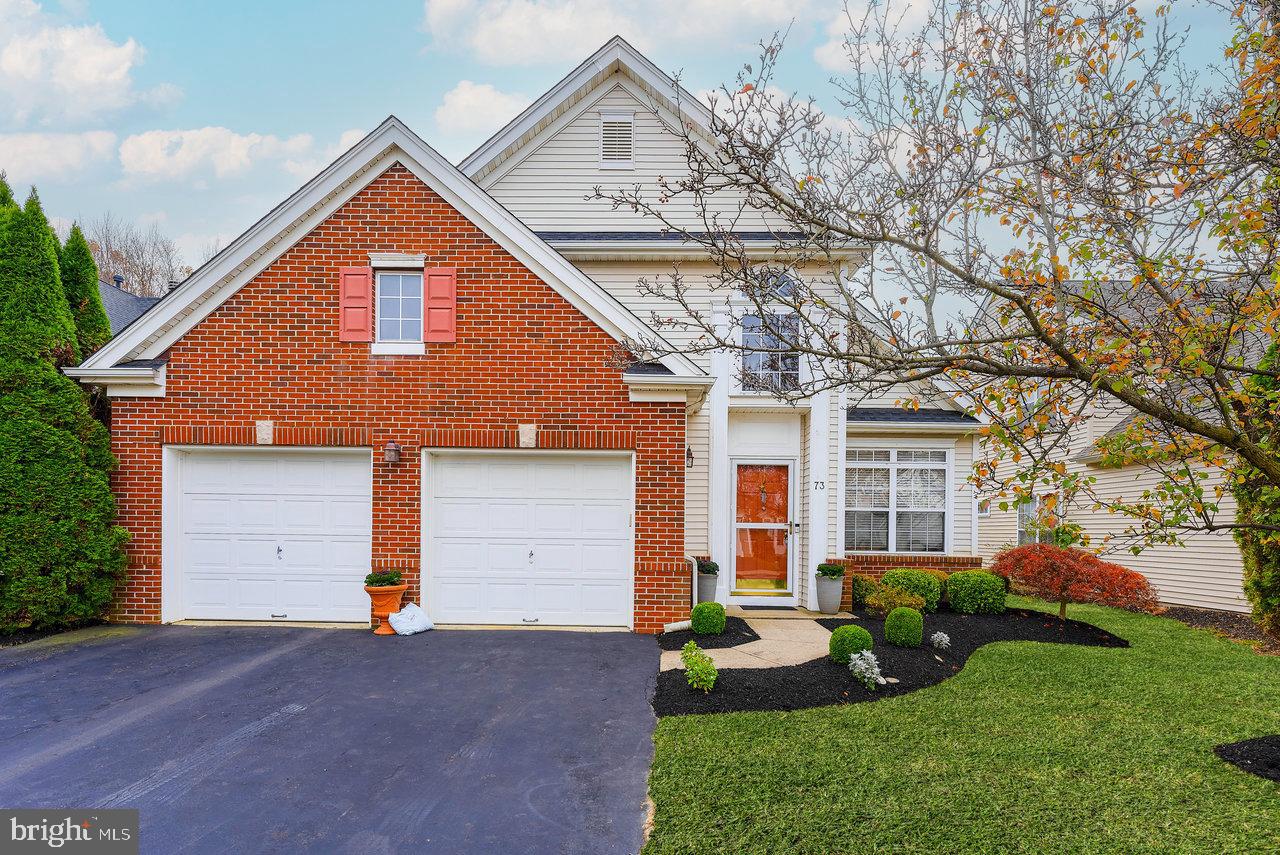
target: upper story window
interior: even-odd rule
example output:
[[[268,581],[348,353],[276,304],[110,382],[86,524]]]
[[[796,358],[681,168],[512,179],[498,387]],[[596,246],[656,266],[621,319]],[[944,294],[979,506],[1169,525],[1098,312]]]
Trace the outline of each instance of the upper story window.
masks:
[[[742,290],[745,297],[766,308],[764,312],[744,314],[741,321],[742,367],[742,391],[791,391],[800,387],[800,358],[795,349],[800,331],[799,316],[785,304],[795,297],[797,287],[793,276],[788,271],[763,270],[758,279],[743,285]]]
[[[423,341],[422,327],[423,319],[423,278],[421,273],[395,272],[378,272],[376,283],[377,294],[376,311],[377,341],[385,343],[419,343]]]
[[[845,475],[845,548],[847,552],[863,551],[940,553],[946,550],[950,517],[948,493],[951,476],[951,455],[947,449],[881,448],[848,448]]]
[[[785,350],[793,346],[799,331],[799,318],[794,314],[771,314],[765,315],[745,315],[742,319],[742,387],[744,391],[785,391],[797,389],[800,384],[799,353]]]
[[[600,164],[602,168],[613,169],[634,169],[634,113],[625,111],[601,111],[600,116]]]

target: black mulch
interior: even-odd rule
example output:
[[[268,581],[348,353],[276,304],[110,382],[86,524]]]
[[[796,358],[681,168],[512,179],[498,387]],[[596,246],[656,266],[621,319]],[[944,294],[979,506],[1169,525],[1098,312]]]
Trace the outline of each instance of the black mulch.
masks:
[[[1264,633],[1248,614],[1178,606],[1171,606],[1166,609],[1165,616],[1178,620],[1192,627],[1208,629],[1227,638],[1252,644],[1259,652],[1272,653],[1280,653],[1280,639]]]
[[[1245,771],[1263,778],[1280,783],[1280,735],[1269,735],[1234,743],[1215,746],[1214,751],[1219,757]]]
[[[697,635],[691,630],[662,633],[657,637],[661,650],[679,650],[690,640],[696,641],[699,647],[705,649],[716,649],[733,647],[758,640],[759,637],[742,618],[727,616],[724,633],[717,635]]]
[[[853,622],[870,630],[882,676],[898,680],[870,691],[854,680],[847,667],[823,658],[799,665],[762,669],[721,669],[715,688],[709,694],[689,688],[680,669],[660,672],[653,703],[657,716],[747,711],[785,711],[837,704],[872,701],[903,694],[936,684],[959,671],[972,653],[987,643],[1002,641],[1037,641],[1111,647],[1129,647],[1128,642],[1090,624],[1072,620],[1062,621],[1041,612],[1013,609],[1002,615],[963,615],[947,612],[925,615],[924,644],[918,648],[897,648],[884,640],[882,618],[830,618],[817,621],[829,630]],[[952,641],[949,651],[935,651],[929,643],[929,636],[938,631],[946,632]]]

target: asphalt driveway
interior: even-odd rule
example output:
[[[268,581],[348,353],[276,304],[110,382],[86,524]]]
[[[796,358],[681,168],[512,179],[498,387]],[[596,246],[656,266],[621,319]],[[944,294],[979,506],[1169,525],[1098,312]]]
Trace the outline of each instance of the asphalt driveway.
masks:
[[[140,809],[143,852],[471,852],[634,853],[641,845],[654,722],[650,701],[659,660],[653,639],[630,634],[544,631],[437,631],[410,637],[380,638],[366,632],[272,627],[113,628],[107,636],[68,643],[57,638],[0,651],[0,807],[135,807]]]

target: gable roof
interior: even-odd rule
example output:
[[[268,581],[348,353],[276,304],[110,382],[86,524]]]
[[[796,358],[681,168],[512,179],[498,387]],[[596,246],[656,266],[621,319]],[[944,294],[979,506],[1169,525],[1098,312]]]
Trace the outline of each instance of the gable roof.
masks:
[[[99,279],[98,284],[99,294],[108,318],[112,335],[117,334],[160,301],[160,297],[141,297],[123,290],[112,283]]]
[[[480,180],[561,115],[570,109],[605,79],[617,72],[624,74],[665,109],[692,123],[703,134],[709,136],[712,120],[710,109],[621,37],[616,35],[462,161],[458,168],[475,180]]]
[[[566,300],[618,341],[656,337],[654,331],[619,301],[555,251],[396,118],[392,116],[219,252],[79,367],[66,370],[70,376],[99,378],[121,364],[156,358],[305,235],[388,168],[399,162]],[[676,354],[663,357],[661,361],[677,376],[706,376],[689,358]]]

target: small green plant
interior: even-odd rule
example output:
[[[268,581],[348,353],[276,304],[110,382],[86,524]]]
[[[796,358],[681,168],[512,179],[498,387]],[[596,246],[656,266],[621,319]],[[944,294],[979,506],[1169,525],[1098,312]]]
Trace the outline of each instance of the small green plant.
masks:
[[[816,571],[817,575],[821,577],[839,579],[845,575],[845,568],[840,564],[822,563],[817,566]]]
[[[702,602],[694,606],[691,612],[691,625],[694,633],[700,635],[719,635],[725,630],[726,618],[724,606],[715,602]]]
[[[856,610],[866,608],[868,598],[880,591],[880,585],[873,578],[857,573],[851,573],[850,581],[851,608]]]
[[[938,579],[929,573],[921,570],[908,568],[889,570],[882,578],[882,584],[887,587],[894,587],[918,595],[924,599],[924,610],[931,612],[936,611],[941,598],[942,586]]]
[[[948,601],[952,610],[965,614],[998,614],[1006,611],[1006,590],[1004,580],[994,574],[981,571],[962,571],[952,575],[948,582]]]
[[[681,658],[684,666],[687,683],[692,689],[699,689],[706,693],[710,692],[714,686],[718,676],[718,672],[711,658],[697,646],[695,641],[691,640],[682,647]]]
[[[833,631],[829,640],[829,654],[832,661],[841,664],[848,664],[852,656],[857,653],[871,650],[873,646],[873,639],[869,631],[860,626],[850,624],[838,627]]]
[[[922,613],[912,608],[900,607],[890,612],[885,621],[884,631],[886,640],[892,645],[900,647],[919,647],[923,639],[923,618]]]
[[[365,587],[383,587],[396,586],[402,584],[402,571],[398,570],[389,570],[387,571],[378,571],[372,572],[365,577]]]
[[[867,690],[875,691],[877,685],[882,685],[887,682],[881,674],[876,656],[868,650],[851,655],[849,667],[851,673]]]
[[[706,575],[718,575],[719,567],[717,563],[705,558],[697,558],[697,572]]]
[[[886,615],[894,609],[900,607],[905,607],[920,610],[924,608],[925,601],[922,596],[898,588],[885,586],[866,599],[866,607],[869,612],[879,615]]]

